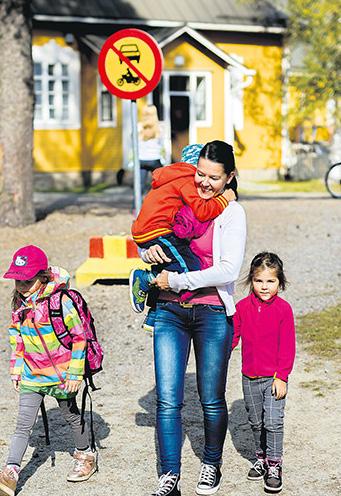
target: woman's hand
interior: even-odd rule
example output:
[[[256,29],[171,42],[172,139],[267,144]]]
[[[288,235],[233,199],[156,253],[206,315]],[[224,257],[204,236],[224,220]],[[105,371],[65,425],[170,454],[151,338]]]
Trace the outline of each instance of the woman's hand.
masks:
[[[168,258],[161,247],[162,246],[160,246],[156,244],[145,250],[144,255],[143,253],[143,258],[145,262],[153,264],[161,264],[165,262],[171,262],[171,259]]]
[[[73,380],[67,379],[64,384],[65,384],[65,391],[69,392],[70,393],[77,393],[81,386],[82,380]]]
[[[275,378],[272,385],[272,393],[275,397],[277,400],[282,399],[286,396],[287,390],[287,386],[286,382],[278,378]]]
[[[168,278],[169,271],[163,270],[156,278],[154,281],[155,285],[161,290],[166,290],[166,291],[171,289],[169,285]]]
[[[12,384],[15,391],[18,392],[20,391],[20,380],[12,380]]]

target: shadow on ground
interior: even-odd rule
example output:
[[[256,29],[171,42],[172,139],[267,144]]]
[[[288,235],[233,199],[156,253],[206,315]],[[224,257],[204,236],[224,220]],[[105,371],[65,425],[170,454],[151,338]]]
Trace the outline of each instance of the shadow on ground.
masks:
[[[34,447],[34,450],[30,460],[21,471],[17,489],[17,495],[24,488],[25,484],[35,473],[38,469],[50,459],[51,466],[55,466],[56,457],[55,452],[67,452],[72,455],[74,448],[74,442],[72,437],[71,428],[65,422],[58,408],[52,408],[47,411],[50,435],[50,446],[46,446],[45,433],[42,418],[39,416],[31,434],[29,442],[29,446]],[[109,426],[99,414],[93,411],[93,422],[97,447],[99,449],[106,449],[102,444],[102,441],[109,436],[110,430]],[[86,420],[90,426],[89,414],[85,414]],[[70,468],[73,463],[70,457]]]
[[[200,402],[198,397],[197,388],[196,377],[194,373],[188,373],[185,379],[185,393],[184,406],[182,412],[182,423],[183,427],[182,440],[182,446],[187,436],[194,453],[201,461],[204,444],[204,435],[203,416]],[[245,409],[244,402],[241,398],[233,403],[229,413],[229,429],[234,447],[243,457],[250,461],[254,459],[254,442],[251,429],[248,422],[247,415]],[[140,397],[139,404],[145,411],[136,413],[135,420],[136,425],[146,427],[150,427],[154,428],[154,440],[157,463],[157,473],[161,474],[157,439],[155,410],[156,408],[156,394],[155,387],[144,396]]]

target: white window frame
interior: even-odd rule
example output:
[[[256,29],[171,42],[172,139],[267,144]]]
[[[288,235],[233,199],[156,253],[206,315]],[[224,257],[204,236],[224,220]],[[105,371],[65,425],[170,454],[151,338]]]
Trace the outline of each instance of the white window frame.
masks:
[[[112,101],[112,115],[113,117],[111,121],[102,121],[101,110],[101,105],[102,89],[107,90],[103,84],[99,76],[98,75],[97,82],[97,105],[98,127],[101,128],[113,128],[117,127],[117,98],[113,95],[111,93]]]
[[[80,112],[80,54],[71,47],[64,47],[57,44],[54,39],[41,46],[35,45],[32,48],[33,62],[42,64],[42,74],[41,78],[42,84],[42,119],[34,118],[34,129],[38,130],[55,129],[80,129],[81,125]],[[54,78],[55,82],[55,101],[56,115],[52,120],[49,115],[49,94],[48,83],[51,78],[48,75],[48,65],[57,65],[57,73]],[[68,94],[68,119],[62,119],[62,81],[61,66],[66,64],[68,68],[69,93]]]

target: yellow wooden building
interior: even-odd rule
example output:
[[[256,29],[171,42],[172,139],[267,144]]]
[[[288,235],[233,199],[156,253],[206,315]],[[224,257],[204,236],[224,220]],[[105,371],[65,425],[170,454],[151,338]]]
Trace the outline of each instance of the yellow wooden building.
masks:
[[[139,2],[103,0],[65,1],[33,0],[33,46],[35,105],[34,160],[36,175],[36,183],[56,187],[74,184],[113,180],[116,171],[129,162],[131,156],[130,101],[114,98],[101,83],[97,68],[98,54],[105,39],[118,30],[128,27],[136,27],[149,32],[158,41],[164,56],[164,70],[158,87],[142,101],[138,102],[140,107],[147,101],[156,105],[164,133],[166,161],[177,160],[182,147],[189,143],[222,139],[234,144],[239,172],[246,177],[273,178],[277,176],[285,158],[283,154],[287,134],[283,126],[283,73],[285,17],[267,2],[254,4],[225,0],[209,3],[203,0],[182,0],[180,9],[177,3],[160,0],[139,0]]]

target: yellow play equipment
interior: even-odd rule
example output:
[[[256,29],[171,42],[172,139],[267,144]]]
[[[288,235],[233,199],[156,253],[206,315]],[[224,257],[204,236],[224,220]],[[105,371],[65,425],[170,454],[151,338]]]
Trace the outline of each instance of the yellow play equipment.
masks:
[[[89,257],[76,271],[75,277],[77,287],[80,288],[88,286],[101,279],[111,279],[116,280],[129,278],[130,271],[135,268],[149,268],[149,265],[145,264],[139,257],[136,243],[129,236],[115,235],[106,235],[102,237],[91,237],[89,243]]]

